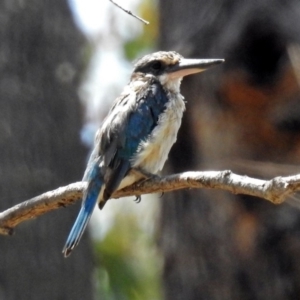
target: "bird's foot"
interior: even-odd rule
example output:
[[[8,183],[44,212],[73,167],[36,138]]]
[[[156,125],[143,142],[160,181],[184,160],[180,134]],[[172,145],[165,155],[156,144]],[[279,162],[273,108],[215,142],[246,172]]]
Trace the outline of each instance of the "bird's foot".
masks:
[[[151,179],[155,179],[159,180],[161,177],[158,175],[147,172],[139,168],[134,168],[133,171],[138,173],[142,175],[144,177],[136,183],[139,185]],[[137,203],[140,203],[141,201],[141,195],[138,195],[134,201]],[[162,194],[163,196],[163,193]]]

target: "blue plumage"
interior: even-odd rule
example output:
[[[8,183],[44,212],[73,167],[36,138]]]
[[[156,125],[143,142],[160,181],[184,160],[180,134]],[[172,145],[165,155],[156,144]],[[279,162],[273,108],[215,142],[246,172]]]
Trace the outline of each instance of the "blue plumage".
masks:
[[[201,71],[206,67],[220,62],[223,60],[185,60],[176,52],[158,52],[141,58],[136,65],[129,84],[125,88],[123,93],[116,100],[96,135],[95,144],[83,180],[88,182],[88,188],[84,195],[81,209],[68,237],[63,252],[66,257],[77,246],[95,207],[98,201],[100,210],[115,191],[140,180],[149,174],[155,174],[161,170],[176,139],[185,105],[179,90],[182,77],[189,74]]]

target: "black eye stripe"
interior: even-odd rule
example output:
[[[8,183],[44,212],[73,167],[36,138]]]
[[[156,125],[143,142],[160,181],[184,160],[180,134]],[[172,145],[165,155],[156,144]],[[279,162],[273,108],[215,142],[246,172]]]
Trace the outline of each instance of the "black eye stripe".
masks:
[[[163,61],[159,60],[152,60],[145,64],[137,67],[135,70],[135,72],[141,72],[147,74],[147,73],[152,74],[157,76],[158,75],[163,73],[166,68],[166,65]]]
[[[151,68],[155,70],[158,70],[162,68],[162,63],[160,61],[156,61],[152,63]]]

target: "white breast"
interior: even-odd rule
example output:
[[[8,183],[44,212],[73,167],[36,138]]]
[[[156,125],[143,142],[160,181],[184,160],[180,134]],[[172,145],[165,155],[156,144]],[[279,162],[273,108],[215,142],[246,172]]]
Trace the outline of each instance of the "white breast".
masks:
[[[132,162],[132,166],[137,168],[141,168],[147,172],[154,174],[162,169],[168,157],[169,152],[172,146],[175,142],[177,138],[177,134],[180,127],[181,123],[182,116],[185,109],[185,104],[182,95],[175,93],[177,94],[169,95],[172,100],[166,104],[166,109],[163,114],[160,115],[157,125],[147,140],[142,142],[141,143],[138,148],[137,154],[133,157]]]

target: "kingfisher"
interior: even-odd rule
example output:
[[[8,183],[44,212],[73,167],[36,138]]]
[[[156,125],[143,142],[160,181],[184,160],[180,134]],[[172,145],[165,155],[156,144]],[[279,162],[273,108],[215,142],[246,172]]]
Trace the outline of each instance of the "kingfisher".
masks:
[[[176,139],[185,107],[184,97],[180,94],[180,85],[184,76],[204,71],[210,67],[222,63],[224,59],[187,59],[173,51],[161,51],[144,56],[136,62],[130,81],[121,94],[115,101],[107,116],[96,134],[94,146],[83,178],[88,184],[83,196],[82,206],[65,244],[63,251],[65,257],[69,256],[73,249],[77,246],[88,223],[96,204],[102,209],[107,201],[115,191],[142,180],[147,180],[161,171],[168,157],[169,152]]]

